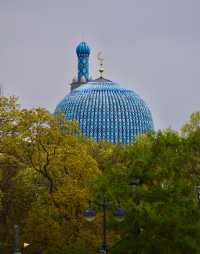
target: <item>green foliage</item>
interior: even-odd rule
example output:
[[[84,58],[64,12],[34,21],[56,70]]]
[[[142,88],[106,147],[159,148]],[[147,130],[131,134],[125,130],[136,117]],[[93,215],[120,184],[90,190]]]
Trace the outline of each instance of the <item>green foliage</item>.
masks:
[[[20,245],[24,242],[31,243],[23,253],[33,253],[37,250],[42,250],[44,254],[85,253],[97,253],[101,242],[101,210],[95,207],[98,212],[95,222],[88,224],[83,217],[83,211],[88,205],[89,200],[101,201],[105,198],[112,201],[112,207],[108,213],[108,242],[112,253],[142,254],[171,253],[181,254],[200,253],[199,241],[200,237],[200,211],[197,196],[196,186],[200,184],[200,143],[199,112],[192,114],[190,121],[183,127],[181,135],[171,130],[162,131],[141,136],[132,144],[128,146],[118,146],[105,142],[97,143],[75,134],[79,134],[79,130],[76,122],[65,120],[62,115],[52,115],[46,110],[41,108],[33,109],[20,109],[17,98],[13,97],[8,98],[0,97],[0,253],[10,254],[13,237],[13,225],[18,224],[20,228]],[[126,213],[125,220],[120,223],[113,221],[112,210],[118,207],[123,207]],[[139,179],[141,183],[137,186],[133,186],[133,180]]]
[[[200,129],[200,112],[195,112],[191,114],[190,119],[189,121],[185,123],[181,130],[183,135],[186,136],[190,135],[190,134],[195,132]]]
[[[17,223],[20,227],[21,244],[26,241],[32,244],[28,247],[28,252],[32,253],[36,250],[41,249],[45,253],[65,253],[70,249],[73,253],[78,252],[78,248],[86,249],[84,243],[89,246],[91,251],[95,249],[97,240],[89,229],[85,231],[85,222],[83,218],[83,212],[92,194],[89,188],[90,184],[100,173],[96,162],[90,155],[88,144],[82,139],[71,134],[78,133],[78,129],[76,123],[66,121],[61,115],[53,116],[46,110],[41,108],[33,109],[21,109],[17,104],[17,99],[13,97],[9,98],[0,97],[0,162],[0,243],[1,253],[10,253],[12,243],[13,225]],[[98,227],[95,223],[91,230],[98,231]]]
[[[200,138],[200,134],[197,129],[188,137],[182,137],[172,130],[145,135],[137,139],[132,145],[124,147],[116,147],[113,156],[115,160],[111,162],[107,162],[107,169],[101,177],[96,182],[97,193],[101,193],[104,190],[108,199],[113,200],[114,207],[121,206],[126,210],[126,218],[124,222],[119,225],[112,222],[110,230],[120,232],[120,240],[113,244],[111,249],[112,253],[140,253],[144,254],[157,253],[182,253],[200,253],[199,241],[200,233],[200,211],[196,196],[196,186],[198,183],[199,168],[200,142],[195,144],[195,140]],[[137,186],[132,185],[134,179],[139,179],[141,183]]]

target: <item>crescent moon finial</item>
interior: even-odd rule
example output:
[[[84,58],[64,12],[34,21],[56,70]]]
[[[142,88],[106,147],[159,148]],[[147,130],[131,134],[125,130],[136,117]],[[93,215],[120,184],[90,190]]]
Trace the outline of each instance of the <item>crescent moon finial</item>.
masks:
[[[103,65],[104,58],[102,56],[102,52],[100,51],[99,53],[98,51],[97,58],[99,61],[99,65],[100,67],[99,68],[100,78],[103,78],[103,74],[104,70]]]

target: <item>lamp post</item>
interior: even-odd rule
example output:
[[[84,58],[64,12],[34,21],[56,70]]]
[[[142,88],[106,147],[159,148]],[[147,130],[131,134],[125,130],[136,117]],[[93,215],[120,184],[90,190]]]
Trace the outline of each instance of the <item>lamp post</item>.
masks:
[[[19,229],[18,225],[14,225],[14,234],[13,247],[14,251],[13,254],[21,254],[19,247]]]
[[[102,211],[102,243],[100,247],[100,253],[102,254],[106,254],[108,250],[107,239],[107,208],[108,210],[110,206],[110,202],[106,201],[105,196],[102,201],[102,202],[99,203],[95,202],[91,202],[89,203],[94,203],[100,207]],[[94,220],[96,215],[96,211],[90,207],[84,211],[84,216],[87,221],[90,222]],[[125,215],[124,210],[121,208],[117,208],[114,212],[114,216],[119,222],[123,220]]]
[[[200,202],[200,183],[196,186],[197,196],[198,202]]]

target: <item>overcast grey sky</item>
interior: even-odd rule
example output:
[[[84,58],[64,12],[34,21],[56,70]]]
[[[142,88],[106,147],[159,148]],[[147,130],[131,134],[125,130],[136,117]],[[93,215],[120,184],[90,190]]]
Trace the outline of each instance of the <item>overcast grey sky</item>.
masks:
[[[116,81],[138,93],[148,104],[152,112],[156,129],[171,127],[177,130],[186,121],[191,113],[200,109],[200,0],[75,0],[0,0],[0,81],[3,85],[6,95],[19,95],[22,107],[46,107],[52,112],[58,103],[69,90],[68,84],[76,73],[76,61],[75,48],[78,43],[83,40],[87,41],[93,50],[90,59],[90,72],[94,78],[97,74],[97,65],[96,55],[98,51],[103,51],[105,60],[105,77]]]

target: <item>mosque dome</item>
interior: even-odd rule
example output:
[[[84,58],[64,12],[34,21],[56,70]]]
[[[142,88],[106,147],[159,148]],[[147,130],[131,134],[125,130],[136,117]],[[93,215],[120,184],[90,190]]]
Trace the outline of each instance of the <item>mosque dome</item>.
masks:
[[[90,52],[90,48],[86,42],[83,42],[79,43],[79,44],[76,48],[76,52],[78,56],[84,55],[88,55],[89,57]]]
[[[83,134],[96,140],[106,140],[116,144],[116,143],[127,144],[133,141],[137,135],[153,130],[153,122],[150,110],[142,99],[134,92],[125,88],[118,84],[109,80],[102,78],[101,78],[88,82],[71,91],[57,106],[55,112],[63,112],[66,118],[72,120],[78,120],[80,128]]]
[[[78,59],[77,64],[78,69],[77,73],[77,77],[74,78],[71,84],[71,92],[60,102],[56,108],[55,113],[61,112],[64,113],[65,118],[69,120],[77,120],[80,128],[83,134],[98,141],[102,140],[106,140],[113,143],[118,144],[118,143],[125,144],[131,143],[135,138],[135,137],[148,131],[153,131],[153,122],[150,110],[145,103],[135,92],[125,88],[117,83],[111,81],[103,78],[103,74],[104,70],[103,65],[103,59],[100,52],[98,55],[98,59],[100,62],[100,78],[92,81],[89,77],[89,62],[90,48],[86,42],[81,42],[76,49]]]

